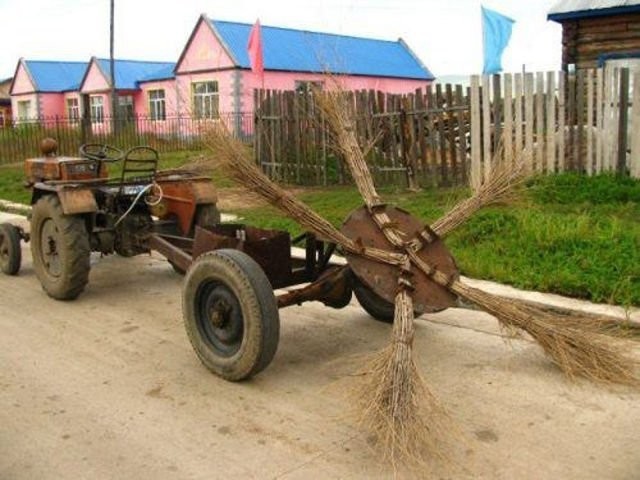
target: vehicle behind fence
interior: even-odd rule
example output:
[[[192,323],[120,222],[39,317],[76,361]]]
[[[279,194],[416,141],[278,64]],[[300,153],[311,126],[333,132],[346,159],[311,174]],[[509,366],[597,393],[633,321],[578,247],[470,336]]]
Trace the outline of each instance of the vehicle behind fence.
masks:
[[[139,145],[148,145],[162,152],[186,150],[199,150],[203,148],[203,136],[207,128],[222,121],[236,137],[244,141],[250,141],[253,137],[253,115],[245,113],[221,113],[217,119],[195,119],[188,116],[180,117],[168,117],[162,121],[140,116],[114,119],[107,117],[102,118],[100,122],[95,121],[62,117],[48,117],[23,119],[0,129],[0,164],[16,163],[39,154],[39,142],[46,137],[54,137],[58,142],[58,155],[76,155],[81,144],[88,143],[107,143],[124,149]]]

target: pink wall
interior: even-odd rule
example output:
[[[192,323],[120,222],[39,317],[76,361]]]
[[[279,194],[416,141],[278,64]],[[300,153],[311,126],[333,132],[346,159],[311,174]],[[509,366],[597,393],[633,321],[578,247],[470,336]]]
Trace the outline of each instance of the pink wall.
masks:
[[[158,81],[140,83],[141,90],[135,100],[135,109],[136,115],[146,116],[150,114],[149,110],[148,93],[151,90],[164,90],[165,94],[165,108],[167,117],[176,116],[179,110],[178,105],[178,99],[176,85],[176,81],[173,79]]]
[[[195,28],[195,32],[191,42],[183,53],[182,60],[177,67],[177,73],[182,73],[233,67],[233,63],[230,58],[213,33],[207,19],[201,17]]]
[[[35,91],[35,87],[31,81],[28,74],[22,61],[21,60],[17,69],[14,81],[13,88],[11,92],[12,95],[17,94],[30,93]]]
[[[40,115],[43,117],[65,117],[66,115],[64,97],[64,93],[40,93]]]
[[[258,75],[248,70],[242,70],[242,96],[241,111],[246,112],[253,112],[253,93],[254,89],[264,88],[278,90],[293,90],[297,81],[318,81],[323,82],[323,88],[328,89],[334,88],[338,85],[345,90],[377,90],[388,93],[403,94],[412,93],[419,88],[424,88],[431,82],[423,80],[417,80],[359,76],[345,76],[333,77],[329,75],[298,72],[287,72],[265,71],[263,84]]]
[[[80,91],[83,93],[98,92],[107,90],[110,88],[107,80],[99,68],[95,59],[92,59],[88,72],[85,79],[80,88]]]

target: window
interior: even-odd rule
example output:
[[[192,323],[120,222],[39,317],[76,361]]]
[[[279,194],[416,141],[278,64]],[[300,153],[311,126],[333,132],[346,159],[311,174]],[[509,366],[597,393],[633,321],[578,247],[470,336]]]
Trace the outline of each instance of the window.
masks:
[[[5,125],[5,115],[4,110],[0,110],[0,128],[3,128]]]
[[[90,110],[92,123],[103,123],[104,119],[104,101],[103,96],[100,95],[96,96],[90,96]]]
[[[213,119],[219,117],[219,106],[218,83],[217,81],[204,82],[192,83],[193,113],[194,117],[198,119]]]
[[[157,90],[151,90],[148,92],[149,104],[149,109],[151,120],[157,121],[166,119],[165,99],[165,91],[161,89]]]
[[[74,124],[77,123],[80,117],[79,101],[78,98],[67,98],[66,101],[67,112],[67,116],[70,122]]]
[[[295,89],[296,93],[303,94],[309,94],[313,93],[314,89],[322,90],[323,86],[323,82],[319,81],[295,81]]]
[[[118,112],[120,120],[129,120],[134,117],[134,113],[133,96],[129,95],[118,96]]]
[[[21,120],[25,120],[29,119],[31,110],[31,101],[27,100],[25,101],[19,101],[17,102],[18,114],[18,119]]]

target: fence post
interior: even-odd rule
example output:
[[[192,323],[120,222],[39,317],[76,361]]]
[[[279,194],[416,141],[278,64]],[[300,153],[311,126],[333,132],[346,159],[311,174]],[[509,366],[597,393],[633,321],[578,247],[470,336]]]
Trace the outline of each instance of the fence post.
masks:
[[[415,176],[415,168],[408,152],[408,121],[406,109],[404,104],[401,104],[400,109],[400,133],[402,162],[405,168],[408,189],[412,191],[417,191],[418,187]]]
[[[470,172],[471,186],[473,190],[477,190],[482,185],[481,170],[482,147],[481,140],[481,129],[482,131],[480,104],[480,79],[478,75],[472,75],[471,80],[470,100],[471,106],[471,119],[470,123],[471,129],[471,167]]]
[[[635,73],[633,79],[633,94],[631,124],[631,141],[630,170],[630,174],[632,178],[640,178],[640,73]]]
[[[617,141],[618,145],[616,173],[620,175],[625,173],[626,167],[627,139],[628,105],[629,106],[629,68],[621,68],[620,73],[619,109],[618,126],[618,137]]]

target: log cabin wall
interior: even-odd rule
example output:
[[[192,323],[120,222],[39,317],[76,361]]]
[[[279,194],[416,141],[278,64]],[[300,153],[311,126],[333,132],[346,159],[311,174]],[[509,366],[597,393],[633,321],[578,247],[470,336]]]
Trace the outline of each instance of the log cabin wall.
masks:
[[[604,55],[617,54],[636,54],[640,57],[640,13],[626,14],[568,20],[562,21],[563,34],[562,39],[562,58],[563,70],[567,70],[567,65],[574,64],[577,70],[595,68],[599,67],[599,58]]]

